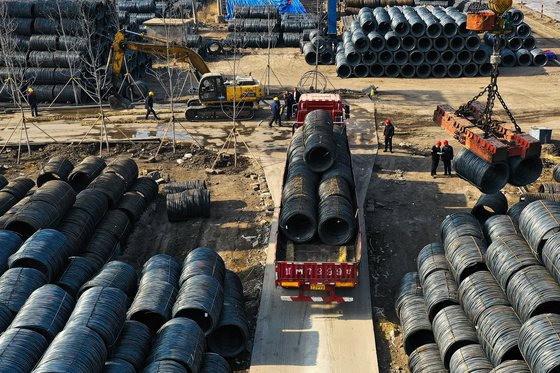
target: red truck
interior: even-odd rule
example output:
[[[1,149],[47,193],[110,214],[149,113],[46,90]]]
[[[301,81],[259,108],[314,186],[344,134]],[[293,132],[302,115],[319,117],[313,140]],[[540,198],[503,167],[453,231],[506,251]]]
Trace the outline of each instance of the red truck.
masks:
[[[362,229],[358,215],[355,190],[353,186],[353,205],[358,226],[355,238],[345,246],[337,246],[327,245],[316,239],[307,243],[295,243],[288,240],[283,234],[281,229],[278,230],[276,244],[275,267],[276,276],[275,281],[277,287],[290,288],[299,289],[298,296],[282,296],[282,300],[289,301],[322,302],[348,302],[353,301],[353,297],[344,297],[336,295],[336,288],[354,288],[358,282],[359,265],[362,254]],[[321,109],[331,112],[334,126],[345,126],[344,119],[349,117],[349,107],[344,105],[339,95],[335,94],[303,94],[300,98],[298,105],[296,127],[302,126],[306,115],[311,111]],[[310,296],[305,293],[309,291],[327,291],[326,296]],[[283,184],[285,185],[288,167],[288,160],[284,172]]]

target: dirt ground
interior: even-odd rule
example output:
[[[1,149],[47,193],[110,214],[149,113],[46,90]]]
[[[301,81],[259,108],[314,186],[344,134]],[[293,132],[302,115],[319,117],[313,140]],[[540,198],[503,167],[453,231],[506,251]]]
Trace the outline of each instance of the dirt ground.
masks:
[[[205,179],[211,194],[211,218],[200,218],[182,222],[171,223],[167,220],[165,196],[160,193],[156,201],[149,206],[135,226],[119,259],[127,262],[140,269],[146,260],[158,253],[170,254],[181,263],[190,250],[202,246],[216,249],[226,262],[227,267],[239,275],[243,283],[251,336],[251,340],[246,352],[231,362],[233,368],[237,370],[249,368],[250,354],[261,292],[266,255],[264,250],[268,242],[268,235],[272,214],[269,210],[272,203],[262,171],[254,165],[252,159],[240,157],[236,168],[232,154],[220,158],[215,168],[219,174],[209,174],[204,170],[212,166],[217,153],[186,144],[179,144],[174,155],[170,145],[163,146],[157,163],[147,162],[157,149],[158,143],[140,143],[133,145],[119,145],[111,148],[109,154],[105,154],[108,161],[118,155],[130,156],[137,162],[140,173],[157,172],[167,181],[176,181],[196,179]],[[53,145],[33,149],[31,157],[26,155],[23,163],[15,164],[15,149],[2,157],[3,175],[10,179],[19,176],[25,176],[35,179],[42,164],[55,155],[64,155],[76,164],[87,155],[98,154],[98,144],[81,146]],[[192,158],[184,158],[185,154],[191,154]]]

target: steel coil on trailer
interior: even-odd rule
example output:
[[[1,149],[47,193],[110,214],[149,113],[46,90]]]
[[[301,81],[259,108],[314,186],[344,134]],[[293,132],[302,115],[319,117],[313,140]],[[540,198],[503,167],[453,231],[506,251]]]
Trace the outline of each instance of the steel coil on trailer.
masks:
[[[0,250],[0,274],[5,272],[8,268],[8,258],[13,254],[19,249],[23,242],[22,238],[16,233],[11,231],[5,230],[0,230],[0,247],[2,247],[2,250]]]
[[[189,371],[181,364],[173,360],[161,360],[148,364],[142,371],[142,373],[164,373],[162,372],[171,373],[189,373]]]
[[[116,206],[124,193],[126,189],[126,185],[124,180],[115,173],[103,173],[95,178],[87,187],[89,189],[95,189],[100,191],[106,195],[110,206]]]
[[[303,129],[304,143],[304,159],[312,171],[317,172],[324,172],[332,166],[336,157],[336,145],[332,134],[333,128],[332,118],[329,112],[322,110],[315,110],[308,114],[305,118]]]
[[[509,163],[510,173],[508,182],[515,186],[524,186],[534,182],[538,179],[541,174],[543,166],[540,158],[522,158],[518,156],[516,157],[509,157]]]
[[[451,271],[456,280],[459,284],[467,277],[472,274],[479,271],[483,271],[487,269],[484,259],[487,247],[483,239],[472,236],[461,236],[454,239],[446,241],[445,246],[446,257]]]
[[[554,193],[523,193],[520,197],[520,201],[526,202],[528,203],[540,200],[545,200],[549,201],[560,202],[560,194]]]
[[[508,288],[509,282],[512,276],[520,270],[527,267],[540,264],[539,262],[532,254],[529,247],[526,242],[522,237],[515,235],[509,235],[500,237],[489,246],[486,253],[485,260],[488,268],[496,280],[505,292]]]
[[[124,262],[115,260],[107,263],[101,269],[94,277],[82,286],[79,292],[80,295],[89,289],[95,287],[103,287],[116,288],[122,290],[131,300],[133,297],[136,289],[137,279],[135,269],[130,265]]]
[[[144,323],[153,332],[157,331],[165,322],[171,318],[171,311],[177,295],[177,290],[173,285],[167,282],[154,280],[154,281],[142,283],[128,311],[127,316],[128,319],[138,321]]]
[[[507,164],[503,163],[499,163],[491,165],[466,149],[461,149],[454,159],[454,164],[456,172],[462,177],[477,187],[484,193],[490,194],[499,191],[507,183],[509,175],[509,168]]]
[[[162,281],[167,282],[177,289],[179,289],[179,280],[181,272],[181,266],[175,259],[168,255],[164,254],[156,254],[146,261],[142,269],[140,285],[154,281]]]
[[[71,315],[65,327],[67,329],[83,326],[87,327],[99,334],[107,346],[112,346],[115,342],[124,324],[128,302],[126,294],[119,289],[110,287],[94,287],[87,290],[81,294]]]
[[[90,241],[82,252],[78,253],[82,256],[87,258],[92,261],[94,261],[99,268],[105,264],[109,260],[113,257],[117,250],[117,246],[119,245],[119,239],[112,233],[105,230],[96,230],[93,235]]]
[[[147,208],[147,202],[144,197],[137,193],[132,192],[128,192],[123,195],[116,209],[123,211],[128,217],[132,223],[133,223],[139,220],[141,216]]]
[[[537,200],[529,204],[521,213],[519,223],[519,228],[530,247],[534,255],[541,260],[541,251],[548,238],[560,230],[560,203],[547,200]]]
[[[351,193],[350,188],[346,180],[341,177],[332,177],[330,178],[321,180],[318,191],[319,199],[323,200],[330,196],[339,196],[344,198],[350,202],[352,201],[352,197]],[[286,195],[286,199],[282,198],[283,202],[290,197]]]
[[[484,233],[487,241],[491,243],[497,240],[501,237],[512,235],[519,235],[520,233],[515,223],[512,218],[508,215],[494,215],[486,220],[483,226]]]
[[[440,355],[445,367],[449,368],[452,355],[460,348],[466,345],[478,343],[477,337],[472,325],[459,305],[453,305],[445,308],[438,313],[434,319],[432,325],[435,339],[440,351]]]
[[[509,360],[497,366],[488,373],[532,373],[524,360]]]
[[[132,364],[126,361],[118,359],[112,359],[107,361],[106,361],[104,365],[103,373],[136,373],[137,371]]]
[[[283,205],[279,220],[280,228],[285,236],[294,242],[299,243],[310,241],[315,235],[317,228],[317,218],[316,214],[317,206],[317,199],[313,196],[300,195],[284,204]]]
[[[54,279],[62,269],[67,257],[66,237],[59,231],[52,229],[41,229],[35,233],[27,240],[23,244],[18,251],[10,256],[8,262],[10,268],[15,268],[19,267],[36,269],[42,272],[48,281]]]
[[[226,358],[234,358],[246,349],[249,333],[247,317],[245,311],[245,306],[243,292],[243,288],[240,278],[233,272],[227,269],[223,286],[224,296],[224,300],[218,324],[212,333],[208,336],[207,341],[210,350],[217,353]]]
[[[472,236],[483,239],[484,235],[477,219],[472,215],[468,213],[455,213],[446,216],[446,218],[442,221],[440,231],[441,229],[441,238],[444,244],[458,237],[465,236]]]
[[[158,194],[159,190],[158,185],[155,180],[149,177],[139,177],[134,184],[129,190],[129,192],[134,192],[138,193],[143,196],[148,204],[155,200]]]
[[[420,346],[434,342],[434,338],[431,325],[426,310],[426,302],[422,296],[409,296],[401,306],[399,317],[402,328],[404,348],[406,353],[409,355]]]
[[[538,191],[540,193],[560,193],[560,183],[556,182],[547,182],[543,183],[539,186]]]
[[[437,344],[433,343],[429,343],[419,347],[410,354],[408,361],[411,373],[432,373],[445,372],[446,370],[443,364]]]
[[[488,372],[494,367],[487,358],[479,344],[471,344],[460,348],[451,356],[449,367],[450,372],[456,373],[465,372]]]
[[[2,192],[6,192],[12,195],[18,200],[23,199],[30,190],[35,186],[35,182],[33,180],[26,178],[17,178],[10,181],[7,185],[2,188]]]
[[[356,221],[354,215],[354,210],[351,202],[347,198],[339,196],[333,195],[320,200],[318,210],[318,223],[317,232],[322,242],[329,245],[344,245],[351,241],[354,237],[356,229]]]
[[[17,328],[11,328],[0,336],[0,371],[5,372],[10,372],[25,373],[31,371],[43,353],[47,348],[48,342],[46,338],[36,331],[27,329]]]
[[[210,275],[197,275],[189,278],[182,284],[172,311],[172,317],[184,317],[195,321],[206,335],[210,334],[217,325],[223,303],[223,291],[220,282]]]
[[[98,225],[96,230],[109,232],[117,238],[121,244],[124,244],[129,234],[132,229],[132,224],[129,219],[127,215],[123,212],[119,210],[109,210]]]
[[[523,324],[520,330],[519,337],[519,346],[524,358],[532,372],[556,372],[560,367],[560,315],[550,313],[546,313],[541,315],[533,317]]]
[[[14,315],[19,311],[31,293],[40,287],[46,284],[47,280],[43,273],[33,268],[13,268],[6,271],[0,278],[0,304],[7,307]]]
[[[455,305],[459,304],[458,287],[453,277],[449,271],[445,270],[441,270],[432,273],[424,280],[424,284],[422,290],[426,301],[428,318],[432,322],[437,313],[446,307],[451,305]]]
[[[97,273],[101,266],[97,263],[85,257],[74,256],[69,258],[66,268],[59,278],[55,283],[55,284],[63,289],[72,296],[76,297],[81,286]]]
[[[284,186],[282,190],[282,201],[284,204],[294,198],[297,198],[302,195],[311,198],[316,195],[317,191],[317,182],[316,177],[313,176],[311,171],[307,169],[306,173],[302,173],[302,175],[298,175],[292,176],[287,178]]]
[[[354,186],[353,176],[349,158],[345,159],[341,157],[339,151],[339,155],[333,166],[329,170],[324,173],[322,177],[326,179],[329,178],[339,176],[345,179],[351,187]]]
[[[93,220],[95,225],[99,223],[107,211],[109,207],[109,202],[105,194],[99,190],[95,189],[85,189],[78,193],[76,197],[76,200],[71,208],[81,210],[87,213]]]
[[[510,207],[507,213],[507,215],[511,217],[516,226],[519,226],[519,219],[522,211],[529,203],[530,202],[520,201]]]
[[[126,157],[119,157],[107,165],[107,167],[102,171],[105,173],[114,173],[120,176],[125,182],[127,188],[131,186],[136,180],[138,176],[138,167],[135,161],[130,158]]]
[[[174,222],[188,220],[189,218],[206,217],[210,217],[210,192],[206,189],[196,189],[192,190],[188,190],[179,193],[169,194],[166,197],[166,208],[168,220]]]
[[[492,364],[496,366],[508,360],[518,359],[522,359],[518,344],[519,331],[521,327],[521,323],[514,311],[509,305],[496,305],[482,312],[478,321],[476,330],[482,347]]]
[[[482,312],[492,307],[499,305],[509,305],[508,299],[490,272],[486,271],[480,271],[470,275],[463,280],[459,286],[458,292],[460,301],[466,314],[472,322],[476,325]]]
[[[414,296],[422,296],[423,294],[422,288],[420,284],[419,277],[417,272],[407,272],[402,277],[396,294],[395,301],[395,312],[398,316],[400,314],[400,310],[407,297]]]
[[[190,278],[199,275],[208,275],[214,277],[221,286],[223,284],[226,272],[225,263],[219,254],[213,249],[205,247],[199,247],[190,251],[183,263],[179,284],[181,286]]]
[[[53,340],[58,333],[63,329],[74,307],[75,303],[74,298],[57,285],[47,284],[34,291],[26,301],[11,324],[11,328],[19,328],[33,330],[39,333],[49,341]]]
[[[183,317],[177,317],[164,324],[158,331],[150,354],[147,359],[147,363],[163,360],[173,360],[182,364],[188,371],[193,372],[198,371],[202,360],[202,356],[205,351],[205,340],[204,333],[194,321]]]
[[[520,270],[512,276],[507,287],[507,296],[520,319],[524,322],[537,315],[549,312],[557,312],[560,306],[560,288],[545,268],[539,265],[534,265]]]
[[[429,275],[437,271],[444,270],[448,270],[447,262],[445,256],[445,252],[443,246],[439,243],[435,242],[427,245],[421,249],[417,257],[417,265],[418,275],[420,283],[423,287],[424,282]]]
[[[88,156],[81,161],[71,172],[68,177],[69,182],[77,192],[85,189],[101,172],[106,166],[105,162],[102,158],[94,156]]]
[[[59,225],[57,230],[66,236],[67,254],[70,255],[75,255],[80,252],[87,243],[93,234],[95,229],[95,222],[91,216],[85,211],[80,209],[72,208],[66,215]]]
[[[71,328],[66,328],[60,333],[55,338],[34,368],[33,373],[67,372],[84,373],[99,373],[102,371],[107,354],[107,350],[103,340],[95,331],[87,327],[81,326],[74,326]]]
[[[150,348],[151,336],[149,328],[141,322],[131,320],[127,320],[124,325],[117,341],[113,347],[110,358],[112,360],[118,360],[125,361],[132,365],[136,371],[140,371],[143,365],[143,362]]]
[[[477,201],[471,211],[471,214],[477,218],[480,222],[484,222],[493,215],[504,214],[508,211],[508,204],[507,199],[504,194],[500,192],[497,192],[492,194],[482,194]]]

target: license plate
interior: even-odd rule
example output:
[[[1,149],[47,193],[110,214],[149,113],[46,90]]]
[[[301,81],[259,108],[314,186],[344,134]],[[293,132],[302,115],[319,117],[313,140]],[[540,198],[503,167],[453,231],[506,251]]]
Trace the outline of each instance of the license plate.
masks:
[[[311,284],[310,286],[310,290],[325,290],[325,285],[323,284]]]

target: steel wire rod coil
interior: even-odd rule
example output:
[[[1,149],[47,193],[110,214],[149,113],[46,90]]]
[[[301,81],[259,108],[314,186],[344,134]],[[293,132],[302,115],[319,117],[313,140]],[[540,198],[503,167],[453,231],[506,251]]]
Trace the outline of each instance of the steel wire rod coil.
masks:
[[[34,291],[26,301],[11,324],[11,328],[20,328],[33,330],[39,333],[49,341],[52,341],[55,337],[64,327],[74,307],[75,303],[74,298],[57,285],[47,284]]]
[[[547,183],[543,183],[539,186],[538,191],[540,193],[560,193],[560,182],[545,182]]]
[[[142,322],[153,332],[157,331],[163,324],[171,318],[172,307],[177,297],[177,290],[172,284],[162,281],[152,281],[143,283],[139,288],[137,293],[127,313],[127,319]]]
[[[179,285],[181,286],[190,278],[199,275],[208,275],[214,277],[220,285],[223,285],[226,271],[225,263],[219,254],[213,249],[205,247],[199,247],[190,251],[183,263],[182,269],[179,281]]]
[[[155,200],[158,195],[159,189],[158,185],[155,180],[149,177],[139,177],[134,184],[129,190],[130,192],[134,192],[138,193],[143,196],[148,204]]]
[[[348,243],[354,238],[356,230],[356,221],[352,204],[346,197],[332,195],[319,201],[318,214],[318,223],[317,232],[322,242],[329,245],[344,245]]]
[[[54,280],[64,266],[67,256],[66,237],[59,231],[52,229],[43,229],[38,231],[25,241],[18,251],[10,256],[8,262],[10,268],[22,267],[37,269],[43,273],[48,281]]]
[[[173,360],[160,360],[149,364],[142,370],[142,373],[189,373],[189,371],[181,364]]]
[[[147,363],[163,360],[173,360],[179,362],[190,372],[197,372],[200,366],[205,349],[205,339],[204,334],[197,323],[187,318],[177,317],[164,324],[158,331],[155,338],[151,352],[147,359]]]
[[[72,208],[65,216],[58,226],[58,231],[65,235],[67,244],[67,249],[68,255],[74,255],[84,247],[92,236],[95,229],[95,223],[90,215],[86,211],[76,208]]]
[[[196,275],[188,278],[181,286],[175,303],[172,310],[172,317],[184,317],[195,321],[206,335],[210,334],[216,327],[219,319],[224,300],[224,296],[222,286],[215,278],[209,275]]]
[[[553,170],[552,176],[553,174],[553,178],[556,182],[560,182],[560,164],[556,164]]]
[[[136,180],[138,176],[138,167],[135,161],[130,158],[126,157],[118,157],[106,166],[102,173],[112,173],[116,174],[121,177],[124,181],[127,189],[128,188],[133,185]]]
[[[207,189],[206,181],[201,179],[197,179],[193,180],[189,180],[170,183],[163,186],[163,194],[171,194],[180,193],[189,190],[203,189]]]
[[[47,202],[56,207],[58,212],[61,217],[71,208],[75,201],[76,197],[76,193],[68,183],[58,180],[45,181],[30,198],[30,202],[39,201]]]
[[[8,230],[13,231],[19,234],[26,240],[39,230],[46,228],[51,228],[57,225],[61,217],[60,213],[55,206],[47,202],[41,201],[32,201],[29,199],[27,203],[23,206],[12,216],[5,223],[4,228]]]
[[[494,367],[487,358],[479,344],[472,344],[459,348],[451,357],[449,369],[451,373],[470,372],[486,372],[492,369]]]
[[[510,306],[502,305],[498,305],[487,309],[480,315],[477,325],[476,331],[481,345],[487,356],[494,366],[497,366],[505,361],[523,358],[519,350],[518,341],[519,331],[521,327],[521,323],[514,311]]]
[[[31,371],[44,352],[47,348],[49,343],[46,338],[36,331],[22,328],[11,328],[0,336],[0,371],[5,372],[9,372],[26,373]]]
[[[173,285],[177,291],[179,288],[179,280],[181,273],[181,265],[172,257],[165,254],[156,254],[146,261],[142,269],[140,285],[154,281],[163,281]]]
[[[524,360],[509,360],[497,366],[488,373],[532,373]]]
[[[352,203],[352,197],[351,190],[349,185],[345,179],[339,176],[327,178],[322,178],[320,184],[319,182],[318,195],[320,200],[325,199],[330,196],[337,196],[345,198],[349,203]],[[284,197],[282,200],[285,201]]]
[[[224,294],[224,300],[218,324],[212,333],[208,336],[207,340],[209,349],[227,358],[231,358],[235,357],[245,350],[247,345],[249,336],[248,321],[246,315],[242,284],[240,279],[234,272],[227,270],[225,275],[225,279],[223,288]]]
[[[282,190],[282,203],[287,203],[292,199],[302,195],[311,198],[315,197],[317,193],[317,180],[313,177],[308,177],[305,174],[292,176],[287,178],[284,186]],[[307,170],[308,174],[312,171]]]
[[[519,226],[519,221],[520,215],[523,210],[529,203],[530,202],[520,201],[510,207],[507,213],[508,216],[510,216],[517,227]]]
[[[5,272],[8,268],[8,261],[9,257],[13,254],[19,249],[23,242],[22,238],[16,233],[11,231],[5,230],[0,230],[0,246],[3,248],[0,252],[0,274]]]
[[[449,369],[452,355],[460,348],[466,345],[473,344],[478,344],[478,341],[475,330],[459,305],[453,305],[445,308],[438,313],[434,319],[432,324],[435,340],[440,350],[441,357],[445,367]]]
[[[521,321],[525,322],[530,318],[540,314],[551,312],[559,312],[560,308],[560,287],[554,280],[545,268],[539,265],[534,265],[520,270],[512,276],[507,288],[507,296]]]
[[[46,182],[52,180],[57,180],[66,181],[73,168],[72,162],[66,158],[61,156],[55,156],[57,157],[50,158],[40,171],[39,175],[37,179],[37,186],[40,187]]]
[[[508,299],[490,272],[486,271],[481,271],[468,275],[460,285],[458,291],[460,302],[465,312],[471,321],[476,325],[482,312],[492,307],[499,305],[509,305]]]
[[[91,217],[95,225],[99,223],[107,211],[109,207],[109,202],[106,195],[102,192],[96,189],[85,189],[77,194],[75,203],[72,207],[76,209],[80,209],[88,213]]]
[[[128,217],[132,223],[138,221],[144,212],[147,208],[147,201],[143,196],[138,193],[128,192],[123,195],[117,207],[117,208],[125,213]]]
[[[103,373],[136,373],[137,371],[132,364],[126,361],[118,359],[111,359],[106,361],[104,365]]]
[[[520,235],[518,228],[512,218],[508,215],[494,215],[486,220],[483,226],[483,229],[487,242],[491,243],[502,237],[513,235]]]
[[[523,193],[520,197],[520,201],[523,201],[528,203],[540,200],[545,200],[557,202],[560,202],[560,194],[556,193]]]
[[[119,289],[106,287],[93,287],[81,294],[71,315],[65,327],[66,329],[70,329],[81,326],[85,326],[99,334],[107,346],[112,346],[115,342],[120,332],[125,321],[128,299],[125,293]]]
[[[425,246],[421,249],[417,257],[417,271],[420,283],[423,287],[426,279],[429,275],[437,271],[443,270],[448,271],[447,261],[445,257],[445,252],[443,247],[440,243],[436,243],[432,243]]]
[[[530,203],[521,213],[519,224],[519,228],[530,247],[534,255],[540,260],[542,248],[549,237],[560,230],[560,203],[551,201],[541,200]]]
[[[230,366],[226,359],[219,355],[215,353],[204,353],[202,359],[201,366],[199,372],[202,373],[231,373],[232,371]]]
[[[95,189],[100,191],[105,194],[109,202],[109,206],[116,206],[124,193],[126,189],[126,185],[124,180],[115,173],[103,173],[98,176],[88,185],[87,189]]]
[[[95,287],[108,287],[120,289],[122,291],[131,299],[134,297],[137,283],[137,278],[135,270],[132,266],[124,262],[115,260],[107,263],[101,269],[95,276],[81,287],[79,294],[80,295],[89,289]]]
[[[78,192],[87,188],[90,183],[101,173],[106,166],[105,162],[102,158],[95,156],[88,156],[81,161],[73,170],[68,177],[69,182],[76,191]]]
[[[423,291],[419,279],[418,272],[406,272],[401,279],[398,290],[397,289],[395,300],[395,312],[398,316],[400,314],[400,310],[407,297],[416,295],[423,296]]]
[[[468,213],[456,213],[445,216],[447,217],[441,222],[441,239],[444,244],[449,241],[461,236],[472,236],[480,238],[484,238],[484,235],[477,219],[472,215]]]
[[[97,268],[101,268],[104,264],[114,256],[117,251],[117,247],[119,243],[118,238],[110,232],[102,230],[96,230],[89,243],[82,252],[78,254],[92,261],[96,264]]]
[[[70,328],[66,328],[60,333],[56,337],[45,352],[32,372],[37,373],[67,372],[80,373],[99,373],[102,371],[107,354],[107,350],[103,340],[96,332],[89,328],[84,326],[74,326]]]
[[[408,296],[401,306],[399,317],[402,328],[404,347],[405,352],[409,355],[417,348],[426,344],[435,342],[430,321],[428,318],[426,302],[423,297],[418,295],[416,296]]]
[[[550,237],[545,244],[543,248],[542,255],[542,261],[544,265],[556,281],[556,282],[560,284],[560,232]]]
[[[21,210],[24,205],[28,203],[30,197],[25,197],[19,201],[13,196],[7,192],[0,191],[0,228],[4,227],[9,220],[19,211]]]
[[[450,241],[446,241],[445,250],[449,267],[457,282],[459,284],[468,276],[478,271],[482,271],[487,269],[484,259],[487,247],[483,239],[472,236],[460,236]]]
[[[482,194],[477,201],[471,211],[471,214],[476,218],[482,223],[492,216],[500,214],[505,214],[508,209],[508,203],[506,198],[504,194],[500,192],[497,192],[492,194]]]
[[[556,314],[546,313],[531,318],[521,326],[519,337],[519,346],[524,358],[532,372],[556,372],[560,367],[560,315]]]
[[[0,189],[1,189],[8,185],[9,182],[8,181],[5,177],[0,175]]]
[[[168,194],[166,197],[166,206],[168,221],[173,222],[188,220],[190,218],[205,217],[205,218],[210,216],[210,192],[206,189],[195,189],[173,194]]]
[[[412,373],[425,373],[429,372],[431,373],[446,372],[446,370],[441,359],[440,353],[437,344],[433,343],[429,343],[419,347],[415,350],[409,355],[409,366]]]
[[[489,270],[500,285],[502,290],[506,291],[511,277],[520,270],[527,267],[540,264],[538,260],[532,254],[529,247],[526,242],[522,237],[514,235],[500,237],[489,246],[485,257],[485,261]]]
[[[127,320],[124,324],[123,328],[119,335],[118,339],[113,348],[110,357],[111,360],[122,360],[131,364],[135,370],[140,371],[143,365],[143,362],[150,349],[151,337],[151,333],[148,327],[144,324],[140,322],[131,320]]]
[[[11,323],[14,317],[14,313],[4,304],[0,304],[0,333],[3,333],[8,327]]]
[[[96,228],[97,231],[104,231],[110,233],[118,239],[122,243],[124,243],[132,229],[132,224],[127,215],[123,212],[119,210],[113,209],[115,210],[110,210],[106,213],[101,221]]]
[[[424,284],[422,289],[424,293],[424,297],[426,301],[428,316],[429,320],[432,321],[438,312],[450,305],[458,305],[459,303],[458,287],[451,273],[446,270],[440,270],[431,274],[424,280]]]
[[[5,306],[15,315],[21,308],[32,292],[47,283],[47,279],[43,273],[33,268],[13,268],[6,271],[0,278],[0,304]]]
[[[75,256],[69,258],[66,268],[59,279],[54,283],[63,289],[72,296],[76,297],[81,286],[97,273],[101,266],[95,262],[85,257]]]
[[[35,186],[35,182],[33,180],[26,178],[17,178],[12,180],[6,185],[2,188],[2,192],[6,192],[12,195],[18,200],[23,199],[31,189]]]
[[[336,146],[333,135],[333,126],[331,114],[324,110],[314,110],[308,114],[305,118],[303,129],[304,145],[304,160],[312,171],[317,172],[323,172],[329,169],[333,164],[336,157]]]
[[[492,165],[486,162],[473,153],[463,147],[454,158],[454,166],[457,173],[463,178],[471,183],[484,193],[495,193],[504,187],[508,181],[509,173],[509,166],[504,163],[499,163]]]

